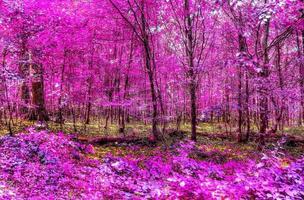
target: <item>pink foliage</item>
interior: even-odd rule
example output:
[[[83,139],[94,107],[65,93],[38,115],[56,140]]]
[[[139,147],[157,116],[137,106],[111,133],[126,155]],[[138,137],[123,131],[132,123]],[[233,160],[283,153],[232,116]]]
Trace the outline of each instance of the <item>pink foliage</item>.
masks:
[[[212,199],[226,198],[235,199],[243,198],[278,199],[300,199],[304,197],[303,189],[304,159],[299,159],[286,166],[282,165],[276,151],[263,156],[259,164],[252,160],[239,161],[233,160],[222,163],[196,160],[189,157],[189,153],[195,148],[194,143],[187,141],[179,143],[170,150],[163,151],[159,150],[155,155],[136,157],[132,156],[120,157],[108,155],[101,160],[88,159],[85,154],[94,152],[93,147],[80,144],[74,141],[72,136],[68,136],[60,133],[56,134],[45,132],[32,132],[27,134],[19,134],[15,137],[1,137],[0,142],[0,199],[100,199],[105,198],[118,199],[139,199],[143,198],[164,199],[188,198],[199,199],[203,198]],[[138,150],[136,146],[130,149]]]

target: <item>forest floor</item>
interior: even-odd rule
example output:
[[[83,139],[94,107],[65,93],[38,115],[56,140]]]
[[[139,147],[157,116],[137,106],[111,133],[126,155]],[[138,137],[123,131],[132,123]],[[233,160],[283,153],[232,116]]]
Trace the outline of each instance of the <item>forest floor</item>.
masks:
[[[62,129],[60,128],[60,124],[49,121],[47,129],[53,132],[63,132],[67,134],[73,133],[77,134],[79,138],[87,141],[98,138],[121,138],[125,137],[138,138],[148,138],[150,135],[151,125],[140,122],[133,122],[126,125],[125,136],[119,132],[119,127],[115,124],[109,123],[107,130],[101,125],[105,123],[101,121],[94,121],[89,124],[78,122],[74,125],[72,121],[68,121],[63,124]],[[226,147],[227,145],[236,147],[243,146],[250,148],[254,151],[258,151],[256,141],[255,143],[255,138],[251,137],[251,142],[244,144],[240,144],[236,142],[237,138],[236,129],[230,128],[221,123],[206,123],[200,122],[197,127],[198,137],[198,143],[207,144],[218,146]],[[285,127],[283,131],[279,131],[276,135],[279,136],[268,144],[273,146],[273,142],[277,142],[277,139],[285,137],[294,137],[304,142],[304,126],[292,126],[290,127]],[[21,120],[15,119],[13,127],[13,132],[18,133],[26,131],[28,127],[36,126],[36,123],[32,121]],[[292,144],[284,147],[291,155],[300,155],[304,150],[304,145],[294,145]],[[186,138],[190,138],[191,126],[189,123],[181,123],[180,132],[184,133]],[[8,134],[8,130],[7,127],[0,123],[0,136]],[[168,124],[167,127],[168,133],[175,129],[175,124]],[[166,143],[171,143],[170,138]],[[254,132],[250,135],[255,136]],[[112,146],[111,142],[108,146]]]
[[[79,139],[102,137],[121,137],[116,126],[110,125],[107,133],[100,132],[103,128],[96,124],[85,125],[77,124],[76,130],[80,133],[73,134],[75,131],[72,123],[65,123],[63,130],[66,134],[57,133],[60,128],[57,124],[49,123],[49,131],[39,130],[32,122],[20,121],[14,131],[21,132],[14,137],[2,136],[0,140],[0,199],[126,199],[203,199],[237,199],[241,198],[248,199],[304,199],[304,146],[300,144],[289,144],[283,137],[279,140],[268,143],[263,151],[259,151],[254,141],[244,144],[237,143],[234,139],[210,137],[224,132],[221,124],[199,123],[198,143],[194,143],[188,140],[191,126],[185,124],[181,128],[183,134],[174,134],[166,138],[166,141],[154,144],[143,140],[138,142],[106,143],[102,145],[82,143]],[[147,138],[150,127],[140,123],[135,123],[127,126],[128,136]],[[287,128],[284,132],[290,135],[300,137],[304,137],[304,127]],[[2,134],[8,132],[1,126]]]
[[[82,135],[95,136],[108,136],[119,137],[123,135],[119,131],[119,127],[114,123],[109,123],[108,128],[104,129],[105,122],[101,120],[102,121],[94,121],[89,124],[85,124],[81,122],[76,122],[74,127],[73,121],[66,121],[63,125],[61,131],[60,124],[52,121],[48,122],[48,129],[54,132],[62,131],[66,133],[77,133]],[[200,122],[197,127],[198,134],[208,134],[212,135],[219,134],[225,134],[233,137],[236,130],[235,128],[226,127],[223,123],[208,123]],[[136,122],[135,121],[126,124],[126,135],[144,136],[142,137],[149,136],[151,128],[151,125],[140,122]],[[278,131],[278,135],[287,135],[299,137],[304,139],[304,126],[286,126],[283,131]],[[35,122],[31,121],[24,120],[18,119],[14,119],[12,127],[15,133],[24,131],[27,127],[31,126],[35,126]],[[191,127],[190,123],[181,123],[180,131],[190,134]],[[3,122],[0,122],[0,135],[4,135],[8,133],[8,129]],[[175,124],[168,124],[166,127],[167,129],[172,130],[175,128]],[[257,128],[253,127],[253,132],[257,132]]]

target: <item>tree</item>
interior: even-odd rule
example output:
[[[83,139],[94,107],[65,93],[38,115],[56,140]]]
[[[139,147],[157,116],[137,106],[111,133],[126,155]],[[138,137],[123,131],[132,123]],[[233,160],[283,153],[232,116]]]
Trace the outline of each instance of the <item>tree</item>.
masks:
[[[179,42],[183,45],[183,49],[181,50],[179,45],[173,44],[177,42],[177,41],[171,41],[173,47],[177,51],[184,52],[185,58],[180,60],[182,64],[189,86],[190,99],[191,109],[191,139],[196,141],[197,137],[196,129],[197,123],[197,93],[202,65],[206,61],[208,52],[207,53],[207,48],[209,44],[208,37],[208,31],[212,32],[212,19],[207,17],[209,6],[205,1],[199,1],[195,3],[188,0],[178,1],[169,0],[169,4],[170,4],[169,8],[172,14],[169,18],[174,20],[173,26],[179,36],[178,41]],[[170,29],[173,25],[167,25]]]
[[[141,1],[134,0],[134,2],[128,1],[125,4],[118,6],[116,1],[109,0],[111,4],[114,8],[120,15],[123,19],[130,27],[142,45],[145,65],[149,79],[150,86],[150,90],[152,101],[153,112],[152,115],[152,132],[156,140],[160,139],[159,131],[157,127],[158,123],[158,105],[155,75],[156,69],[155,63],[154,50],[152,46],[153,40],[150,30],[151,30],[150,24],[153,23],[148,21],[148,9],[151,9],[151,5],[157,4],[155,1],[145,1],[141,0]],[[124,7],[125,5],[131,13],[132,18],[130,20],[127,14],[123,12],[120,8]]]

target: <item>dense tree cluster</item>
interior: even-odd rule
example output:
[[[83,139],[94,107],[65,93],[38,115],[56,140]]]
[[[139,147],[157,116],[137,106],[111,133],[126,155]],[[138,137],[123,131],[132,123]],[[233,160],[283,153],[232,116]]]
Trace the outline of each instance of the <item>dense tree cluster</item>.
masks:
[[[151,122],[153,135],[158,140],[165,132],[167,123],[175,122],[177,130],[182,121],[192,121],[192,139],[196,141],[196,128],[198,120],[212,121],[217,120],[225,123],[227,127],[238,127],[239,141],[247,141],[252,128],[258,127],[262,143],[265,133],[274,132],[286,125],[302,124],[304,120],[304,70],[303,59],[304,49],[303,12],[303,1],[283,0],[248,1],[244,0],[170,0],[166,1],[152,0],[128,0],[124,1],[110,0],[105,1],[95,0],[56,0],[52,1],[38,0],[1,0],[0,5],[0,25],[1,79],[0,90],[1,110],[1,120],[10,127],[16,117],[42,121],[54,120],[62,125],[66,120],[82,121],[88,125],[92,119],[103,118],[105,130],[110,122],[119,124],[121,133],[125,132],[125,125],[133,119]]]
[[[304,199],[304,161],[301,135],[286,134],[289,128],[304,128],[304,0],[0,0],[0,135],[10,133],[0,137],[0,199]],[[97,132],[90,131],[88,127],[99,127]],[[217,127],[209,132],[203,128]]]

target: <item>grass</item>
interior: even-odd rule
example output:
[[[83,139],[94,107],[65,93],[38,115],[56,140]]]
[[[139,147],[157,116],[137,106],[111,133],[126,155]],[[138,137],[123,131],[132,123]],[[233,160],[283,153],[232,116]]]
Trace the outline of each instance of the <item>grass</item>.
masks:
[[[108,123],[108,127],[106,130],[104,127],[105,121],[93,121],[89,124],[85,124],[79,121],[75,123],[76,131],[75,131],[73,121],[67,121],[63,124],[61,130],[60,124],[51,121],[47,123],[49,129],[54,132],[58,132],[61,131],[65,133],[77,133],[85,135],[98,136],[121,136],[121,133],[119,133],[119,126],[115,123]],[[140,122],[133,122],[126,125],[125,129],[126,135],[137,135],[148,136],[151,129],[151,125]],[[35,122],[26,120],[15,119],[12,128],[14,133],[23,132],[26,128],[35,124]],[[4,123],[0,123],[0,135],[5,135],[9,133],[8,128]]]
[[[204,137],[198,136],[198,144],[208,148],[206,150],[216,150],[230,152],[231,157],[245,158],[254,154],[257,150],[257,144],[253,142],[245,144],[240,144],[233,140],[231,141],[214,138]],[[109,122],[107,131],[104,128],[104,121],[93,121],[89,124],[85,125],[84,123],[78,122],[75,125],[78,133],[86,137],[105,136],[117,137],[122,136],[116,123],[110,124]],[[150,135],[152,125],[141,122],[134,122],[126,124],[126,136],[133,136],[146,137]],[[197,127],[198,133],[213,134],[218,134],[225,133],[225,125],[218,123],[199,123]],[[123,147],[119,147],[103,146],[101,147],[97,147],[98,157],[101,157],[106,154],[116,152],[116,154],[121,156],[123,155],[130,154],[130,149]],[[54,132],[62,131],[68,133],[75,133],[74,126],[71,121],[66,121],[63,125],[62,130],[60,128],[60,124],[52,122],[48,122],[48,128]],[[24,132],[26,128],[35,124],[34,122],[18,119],[14,119],[13,133]],[[304,126],[297,127],[286,127],[283,132],[290,135],[304,137]],[[303,154],[304,150],[303,145],[301,146],[291,147],[287,146],[286,151],[292,155],[298,156]],[[191,127],[190,123],[183,124],[182,122],[181,127],[181,131],[187,132],[190,137]],[[4,135],[8,134],[7,126],[0,123],[0,135]],[[140,152],[146,152],[148,155],[153,150],[146,147],[140,150]],[[168,124],[167,129],[174,129],[176,125],[172,124]]]
[[[108,123],[108,128],[104,129],[105,120],[96,120],[88,124],[84,124],[83,122],[77,121],[75,125],[78,133],[87,135],[87,134],[96,136],[97,135],[104,135],[119,136],[119,126],[115,123]],[[151,131],[151,127],[150,123],[144,124],[146,123],[138,121],[134,121],[126,124],[126,135],[148,135]],[[209,134],[222,133],[226,132],[225,124],[221,123],[211,123],[199,122],[197,128],[197,132],[202,133],[207,133]],[[60,124],[49,121],[48,124],[49,129],[55,132],[62,131],[68,133],[75,133],[73,122],[71,121],[66,121],[63,125],[62,130],[60,128]],[[14,133],[24,131],[26,127],[32,126],[36,123],[32,121],[23,120],[19,119],[15,119],[12,127]],[[290,127],[284,127],[283,133],[300,136],[304,136],[304,126],[294,126]],[[191,123],[182,123],[180,129],[185,132],[191,132]],[[8,134],[8,127],[1,123],[0,124],[0,135]],[[167,124],[167,129],[175,129],[175,123]],[[255,132],[257,131],[255,127],[252,127]],[[232,128],[232,132],[236,131]]]
[[[25,120],[18,119],[14,119],[13,122],[12,127],[11,125],[12,129],[12,132],[15,133],[21,132],[25,130],[28,127],[34,125],[34,122]],[[9,134],[9,132],[8,125],[7,127],[4,123],[0,123],[0,136]]]
[[[284,128],[284,132],[295,136],[303,136],[304,138],[304,126],[297,126],[293,127],[286,127]]]
[[[198,122],[197,131],[199,132],[208,133],[223,132],[224,130],[222,124],[218,123],[206,123],[200,122],[199,124]],[[190,132],[191,130],[191,124],[189,123],[185,123],[187,124],[182,124],[181,126],[181,130],[186,132]]]

